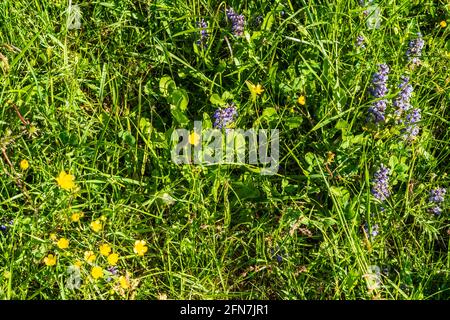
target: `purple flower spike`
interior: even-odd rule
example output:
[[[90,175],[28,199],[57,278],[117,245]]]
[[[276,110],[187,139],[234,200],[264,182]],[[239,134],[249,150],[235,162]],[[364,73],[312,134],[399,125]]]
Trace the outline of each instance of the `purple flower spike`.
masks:
[[[373,97],[377,98],[381,98],[385,97],[388,92],[387,84],[389,71],[389,66],[385,64],[381,64],[377,66],[379,67],[378,72],[373,75],[372,82],[373,86],[370,88],[370,92]],[[369,109],[369,115],[374,119],[375,123],[383,122],[386,119],[384,114],[386,109],[387,103],[386,99],[382,99],[374,102],[372,106]]]
[[[365,39],[363,36],[359,35],[357,38],[356,43],[357,46],[361,48],[365,48],[365,43],[364,45]]]
[[[412,65],[416,65],[420,64],[420,58],[422,54],[422,50],[424,46],[425,43],[422,37],[421,33],[417,33],[417,38],[410,41],[409,44],[408,48],[406,52],[406,56],[408,60]]]
[[[446,193],[446,189],[444,188],[438,188],[431,190],[429,200],[431,202],[436,203],[438,204],[443,202]]]
[[[398,88],[402,90],[400,92],[399,94],[394,101],[393,104],[397,109],[394,112],[397,117],[400,117],[403,113],[407,111],[411,108],[410,99],[412,95],[413,89],[412,85],[410,84],[409,83],[409,78],[404,76],[400,79],[402,80]]]
[[[375,172],[373,181],[373,187],[371,191],[375,198],[381,201],[383,201],[387,199],[390,195],[389,186],[389,179],[390,171],[388,168],[383,165],[381,165],[380,169],[376,172]]]
[[[226,10],[227,17],[231,20],[232,24],[232,31],[235,36],[242,36],[244,31],[245,19],[244,15],[239,15],[235,12],[233,8],[230,8]]]
[[[208,24],[205,22],[203,18],[197,23],[199,28],[201,29],[200,34],[200,38],[201,39],[197,40],[197,45],[201,45],[206,46],[206,43],[209,37],[209,35],[206,29],[208,28]]]
[[[225,128],[234,121],[238,114],[236,108],[237,107],[233,104],[235,103],[227,105],[228,106],[224,108],[218,108],[215,113],[214,116],[215,120],[214,125],[214,127],[220,129]]]
[[[417,137],[419,133],[420,130],[418,125],[417,124],[421,119],[421,110],[417,108],[414,108],[406,117],[406,128],[402,131],[404,132],[403,136],[404,140],[410,142],[414,141]]]
[[[440,215],[442,213],[442,209],[439,205],[444,202],[445,195],[446,193],[446,189],[444,188],[437,188],[430,191],[429,200],[430,203],[435,204],[430,210],[430,212],[436,215]]]

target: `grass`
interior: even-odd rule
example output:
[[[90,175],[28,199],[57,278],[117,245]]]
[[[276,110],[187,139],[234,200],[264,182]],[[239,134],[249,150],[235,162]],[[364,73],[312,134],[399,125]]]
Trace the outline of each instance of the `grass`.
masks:
[[[297,1],[131,0],[83,1],[78,4],[82,14],[81,29],[68,29],[70,0],[5,0],[0,2],[0,117],[0,222],[6,229],[0,233],[0,296],[4,299],[448,299],[450,274],[448,200],[443,201],[441,215],[430,214],[429,194],[432,189],[449,186],[449,171],[450,29],[439,24],[450,20],[450,7],[447,1],[379,1],[380,28],[370,28],[362,6],[356,1]],[[171,133],[178,128],[192,129],[194,119],[210,126],[221,97],[236,104],[239,114],[235,126],[241,128],[276,128],[280,130],[280,168],[277,175],[263,176],[251,165],[177,165],[171,161]],[[422,110],[419,135],[411,144],[401,139],[404,126],[394,122],[392,101],[397,95],[401,75],[408,75],[414,88],[411,105]],[[377,125],[366,117],[374,99],[369,93],[372,76],[381,62],[390,65],[387,120]],[[382,204],[371,195],[373,176],[382,163],[390,169],[390,197]],[[411,67],[405,55],[409,43],[420,31],[425,42],[420,66]],[[244,36],[234,36],[224,10],[231,7],[246,17]],[[99,253],[99,245],[107,243],[119,256],[116,276],[108,273],[108,260]],[[56,178],[62,170],[74,175],[76,188],[69,191],[58,186]],[[197,23],[203,17],[208,24],[209,37],[204,47],[196,44],[201,35]],[[80,262],[81,285],[75,289],[68,288],[76,261]],[[141,257],[133,251],[136,240],[144,240],[148,249]],[[260,84],[265,92],[252,98],[247,83]],[[365,223],[379,228],[377,236],[369,236],[363,231]],[[93,265],[103,268],[104,276],[94,280],[91,273]],[[56,265],[47,266],[43,260],[51,253],[57,257]],[[59,238],[69,239],[69,247],[61,250],[56,244]],[[85,261],[84,252],[93,251],[97,258],[91,262]],[[92,231],[91,222],[99,220],[103,228],[98,232]],[[365,48],[355,45],[358,34],[365,38]],[[71,220],[72,214],[80,211],[84,215],[77,223]],[[20,169],[22,159],[29,161],[29,169]],[[303,94],[305,105],[296,101]]]

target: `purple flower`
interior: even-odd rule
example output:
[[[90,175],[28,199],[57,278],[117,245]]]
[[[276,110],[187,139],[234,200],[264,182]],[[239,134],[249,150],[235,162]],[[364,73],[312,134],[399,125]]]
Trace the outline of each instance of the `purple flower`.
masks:
[[[223,108],[218,108],[214,114],[215,121],[214,122],[214,127],[219,129],[226,128],[230,123],[234,122],[238,114],[234,103],[227,105],[227,107]]]
[[[0,231],[2,232],[6,232],[7,228],[7,226],[5,225],[0,225]]]
[[[421,33],[417,33],[417,38],[410,41],[406,52],[406,56],[411,64],[416,65],[420,64],[420,58],[422,54],[422,50],[424,46],[425,43],[422,37]]]
[[[208,24],[205,22],[203,18],[197,24],[200,29],[201,29],[200,34],[200,38],[201,39],[197,40],[197,45],[201,45],[206,46],[206,43],[209,37],[209,35],[206,29],[208,28]]]
[[[364,45],[365,38],[363,36],[359,35],[358,36],[356,42],[356,44],[358,47],[365,48],[365,43]]]
[[[117,275],[118,272],[117,267],[113,266],[111,266],[107,268],[107,270],[110,274],[114,276]],[[112,278],[110,276],[105,280],[108,282],[110,282]]]
[[[231,20],[232,24],[232,31],[235,36],[242,36],[244,31],[245,19],[244,15],[239,15],[235,12],[233,8],[230,8],[226,10],[227,17]]]
[[[439,204],[443,202],[446,193],[446,189],[444,188],[437,188],[432,190],[431,189],[429,200],[431,202]]]
[[[390,170],[382,164],[377,172],[375,172],[373,181],[373,186],[371,191],[375,198],[381,201],[383,201],[387,199],[390,195],[389,186],[389,180]]]
[[[418,124],[417,126],[417,122],[419,122],[421,118],[421,113],[420,109],[416,108],[415,107],[406,117],[406,127],[403,131],[403,139],[409,142],[415,140],[418,135],[420,130]]]
[[[435,206],[431,208],[430,211],[432,213],[436,215],[440,215],[442,213],[442,209],[438,206]]]
[[[404,76],[401,78],[401,82],[398,88],[402,90],[400,92],[393,102],[394,107],[398,108],[394,112],[397,117],[400,117],[403,113],[404,112],[408,111],[411,107],[410,100],[413,90],[413,88],[411,84],[409,84],[409,78]]]
[[[444,198],[446,193],[446,189],[444,188],[437,188],[430,191],[429,200],[430,203],[435,204],[430,210],[430,212],[436,215],[440,215],[442,212],[442,208],[438,205],[444,202]]]
[[[378,72],[373,75],[372,82],[373,86],[370,88],[370,92],[373,97],[378,98],[383,98],[388,92],[387,84],[389,71],[389,66],[385,64],[381,64],[377,66],[379,67]],[[369,114],[374,120],[376,124],[385,120],[385,116],[384,114],[386,109],[387,103],[386,99],[382,99],[374,102],[372,106],[368,108]]]
[[[372,237],[376,237],[379,233],[379,228],[378,224],[373,224],[369,233],[369,226],[367,222],[364,225],[364,229],[366,234]]]

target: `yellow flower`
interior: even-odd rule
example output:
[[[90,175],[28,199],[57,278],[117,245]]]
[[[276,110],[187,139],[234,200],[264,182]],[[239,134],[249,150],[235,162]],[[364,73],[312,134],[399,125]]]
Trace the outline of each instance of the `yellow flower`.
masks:
[[[97,279],[103,277],[103,269],[101,267],[95,266],[91,269],[91,274],[94,279]]]
[[[107,244],[103,244],[101,245],[100,245],[99,249],[101,254],[105,256],[108,256],[111,251],[111,247]]]
[[[142,256],[146,253],[148,249],[144,240],[136,240],[134,246],[134,251],[137,255]]]
[[[197,145],[200,141],[200,135],[195,132],[193,132],[189,135],[188,140],[191,145]]]
[[[117,253],[113,253],[111,254],[107,257],[107,259],[109,264],[113,266],[116,265],[119,259],[119,257]]]
[[[306,97],[303,95],[301,95],[297,100],[297,102],[301,105],[305,105],[306,103]]]
[[[86,251],[84,254],[84,258],[87,262],[91,263],[95,261],[96,257],[96,256],[93,251]]]
[[[69,191],[74,189],[75,188],[75,184],[74,182],[75,178],[73,175],[69,174],[64,171],[61,171],[59,175],[56,179],[59,186],[64,189]]]
[[[60,238],[57,243],[57,245],[60,249],[64,249],[68,248],[69,244],[69,240],[68,240],[64,238]]]
[[[82,261],[78,260],[76,262],[75,260],[74,266],[79,269],[80,269],[83,263]]]
[[[124,276],[120,276],[118,280],[121,287],[121,288],[126,289],[127,289],[131,286],[130,285],[126,277]]]
[[[445,28],[447,26],[447,22],[444,20],[440,22],[440,24],[441,28]]]
[[[257,95],[261,95],[262,94],[264,90],[260,84],[257,84],[256,86],[252,84],[251,87],[252,94],[253,93]]]
[[[96,232],[97,232],[101,231],[102,227],[102,223],[98,220],[92,221],[90,225],[92,229]]]
[[[78,222],[83,216],[84,218],[84,213],[80,212],[76,213],[73,213],[71,217],[72,222]]]
[[[54,241],[57,239],[57,235],[55,233],[51,233],[50,235],[50,239]]]
[[[23,170],[27,170],[29,167],[29,162],[25,159],[23,159],[20,163],[20,168]]]
[[[55,256],[52,254],[48,254],[47,257],[44,258],[44,263],[48,266],[54,266],[56,263],[56,256]]]

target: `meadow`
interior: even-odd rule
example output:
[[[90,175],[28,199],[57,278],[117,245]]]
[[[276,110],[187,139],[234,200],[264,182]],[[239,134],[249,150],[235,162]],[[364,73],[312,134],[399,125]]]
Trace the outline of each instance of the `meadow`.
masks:
[[[450,298],[450,224],[448,203],[450,143],[450,1],[386,0],[374,1],[236,0],[1,0],[0,9],[0,298],[7,299],[446,299]],[[203,129],[216,128],[225,134],[234,128],[279,129],[279,163],[276,174],[264,175],[260,165],[231,163],[208,165],[191,163],[177,164],[171,160],[172,134],[181,127],[193,133],[194,121],[201,121]],[[198,135],[190,133],[189,146],[198,145]]]

